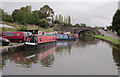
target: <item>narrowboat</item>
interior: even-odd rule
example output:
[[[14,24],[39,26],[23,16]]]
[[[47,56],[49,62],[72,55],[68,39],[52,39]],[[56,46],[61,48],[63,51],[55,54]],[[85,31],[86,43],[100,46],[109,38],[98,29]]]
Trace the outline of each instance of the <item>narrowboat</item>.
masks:
[[[56,39],[59,40],[74,40],[78,38],[78,34],[53,34],[53,37],[54,35]]]
[[[55,38],[55,36],[52,36],[48,35],[50,36],[46,35],[42,35],[34,34],[31,36],[26,37],[24,44],[24,49],[26,50],[31,49],[42,48],[47,47],[50,46],[48,47],[56,45],[56,41],[57,41]]]
[[[73,40],[74,38],[74,36],[73,35],[63,34],[53,34],[57,40]]]

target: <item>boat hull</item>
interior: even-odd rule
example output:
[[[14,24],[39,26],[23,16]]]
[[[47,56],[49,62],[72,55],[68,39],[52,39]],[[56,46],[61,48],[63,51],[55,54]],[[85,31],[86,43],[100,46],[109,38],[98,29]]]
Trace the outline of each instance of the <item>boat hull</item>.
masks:
[[[24,44],[24,50],[39,49],[45,48],[49,47],[52,47],[56,45],[56,41],[52,41],[54,42],[41,43],[35,44],[37,45]]]

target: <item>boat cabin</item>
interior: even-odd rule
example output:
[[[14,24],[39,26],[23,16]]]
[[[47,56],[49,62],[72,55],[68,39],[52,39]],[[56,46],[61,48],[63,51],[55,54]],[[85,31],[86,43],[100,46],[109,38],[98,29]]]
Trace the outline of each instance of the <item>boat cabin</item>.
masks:
[[[42,35],[34,34],[31,36],[26,37],[26,38],[25,42],[34,43],[43,43],[52,42],[56,41],[55,36],[51,36],[43,35],[45,36]]]

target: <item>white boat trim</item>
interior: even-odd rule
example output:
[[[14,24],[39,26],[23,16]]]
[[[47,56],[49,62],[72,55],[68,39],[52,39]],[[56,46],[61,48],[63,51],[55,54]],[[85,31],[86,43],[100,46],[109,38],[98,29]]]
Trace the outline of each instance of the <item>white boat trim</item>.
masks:
[[[31,56],[26,57],[26,59],[29,59],[36,56],[35,54],[33,55],[29,55]]]
[[[32,43],[26,42],[23,44],[30,45],[37,45],[37,43]]]

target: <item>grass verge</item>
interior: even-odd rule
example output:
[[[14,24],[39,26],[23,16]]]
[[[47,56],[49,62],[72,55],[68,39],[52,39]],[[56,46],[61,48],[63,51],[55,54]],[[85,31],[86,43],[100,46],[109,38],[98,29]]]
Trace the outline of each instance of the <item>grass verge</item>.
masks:
[[[94,37],[104,40],[106,40],[114,44],[119,45],[120,45],[120,41],[116,39],[111,38],[106,36],[99,35],[95,35]]]
[[[13,27],[15,28],[12,28],[0,27],[0,30],[2,30],[2,32],[9,31],[14,32],[18,31],[31,30],[39,30],[43,32],[51,32],[55,30],[49,28],[45,29],[35,25],[28,25],[30,24],[26,25],[23,25],[16,23],[5,22],[1,22],[0,24],[5,24]]]

